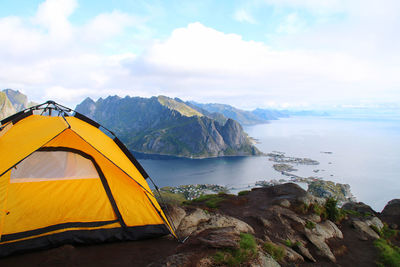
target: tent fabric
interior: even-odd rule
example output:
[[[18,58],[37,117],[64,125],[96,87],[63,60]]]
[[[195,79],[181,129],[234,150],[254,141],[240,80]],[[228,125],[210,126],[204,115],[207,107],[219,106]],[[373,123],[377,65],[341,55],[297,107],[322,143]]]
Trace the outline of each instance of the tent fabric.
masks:
[[[170,233],[176,236],[141,172],[114,141],[99,129],[78,118],[72,117],[55,117],[36,115],[30,115],[17,122],[0,137],[0,257],[18,251],[48,247],[52,245],[71,242],[76,243],[91,243],[120,240],[133,240],[164,235]]]
[[[11,171],[11,182],[22,182],[26,181],[35,182],[51,179],[83,179],[100,178],[92,162],[88,159],[76,153],[67,151],[36,151],[16,165]]]

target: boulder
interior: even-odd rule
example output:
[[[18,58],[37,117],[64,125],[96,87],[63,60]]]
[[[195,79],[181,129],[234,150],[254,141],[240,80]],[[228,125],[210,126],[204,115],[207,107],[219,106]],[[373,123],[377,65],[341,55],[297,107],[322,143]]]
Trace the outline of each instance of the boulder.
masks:
[[[216,213],[212,213],[214,214],[210,214],[210,219],[199,224],[195,233],[197,233],[205,229],[216,228],[229,227],[233,227],[234,231],[239,234],[242,233],[254,233],[254,229],[251,226],[244,222],[236,218],[229,216],[223,215]]]
[[[270,209],[270,211],[277,215],[279,217],[283,217],[287,218],[304,226],[306,223],[307,222],[303,219],[297,214],[291,210],[284,208],[280,206],[272,206]]]
[[[374,239],[378,239],[380,238],[378,234],[372,229],[371,228],[366,222],[356,219],[357,220],[353,220],[352,223],[353,227],[361,234],[360,238],[364,240],[366,236],[367,237]]]
[[[310,196],[306,191],[296,184],[292,183],[286,183],[284,184],[276,185],[270,188],[275,197],[276,202],[285,200],[289,201],[290,204],[293,204],[297,202],[303,203],[304,202],[308,202],[309,196]]]
[[[368,213],[375,214],[376,213],[371,207],[366,204],[362,202],[350,202],[346,203],[341,207],[345,210],[352,210],[361,213],[366,214],[364,213]]]
[[[199,243],[206,246],[210,248],[228,248],[235,249],[239,248],[240,236],[234,227],[225,227],[223,228],[218,228],[205,230],[197,235],[197,239]]]
[[[204,230],[214,228],[233,227],[234,231],[238,234],[242,232],[247,233],[254,233],[254,229],[246,223],[236,218],[216,213],[212,213],[206,212],[201,209],[196,209],[193,213],[183,218],[180,224],[177,232],[179,236],[184,237],[191,235],[195,235]]]
[[[322,223],[316,224],[315,231],[313,228],[313,232],[325,239],[325,240],[331,238],[336,238],[343,239],[343,234],[340,229],[336,226],[336,224],[329,220],[327,220]]]
[[[310,242],[314,244],[321,254],[323,256],[329,258],[332,262],[336,262],[336,259],[334,255],[327,244],[326,245],[326,240],[332,238],[338,238],[342,239],[343,235],[339,228],[331,221],[327,220],[327,221],[315,225],[315,228],[311,229],[305,228],[305,234],[307,238]]]
[[[174,205],[172,205],[168,207],[168,214],[171,220],[172,220],[172,224],[177,228],[179,228],[179,226],[182,220],[186,215],[186,211],[182,208],[178,206]]]
[[[304,245],[299,245],[301,246],[297,246],[296,249],[299,253],[300,254],[305,258],[313,262],[316,262],[315,258],[313,257],[309,251]]]
[[[309,241],[317,248],[321,255],[326,257],[330,259],[332,262],[336,262],[336,259],[334,255],[331,251],[329,247],[325,242],[325,239],[321,236],[314,234],[311,230],[307,229],[305,229],[305,234]]]
[[[201,209],[196,209],[196,210],[187,216],[182,219],[177,230],[178,235],[182,237],[184,237],[188,236],[197,230],[198,225],[209,220],[210,220],[211,216],[203,210]]]
[[[371,219],[367,219],[364,221],[368,226],[372,227],[370,226],[374,226],[378,229],[381,230],[384,226],[384,225],[381,220],[377,217],[373,216],[375,217],[369,218]]]
[[[394,200],[389,201],[383,209],[381,214],[385,216],[400,216],[400,199],[392,199]]]
[[[304,262],[304,260],[303,256],[302,256],[291,248],[287,247],[285,247],[286,254],[285,255],[285,260],[289,262],[296,262],[294,263]]]

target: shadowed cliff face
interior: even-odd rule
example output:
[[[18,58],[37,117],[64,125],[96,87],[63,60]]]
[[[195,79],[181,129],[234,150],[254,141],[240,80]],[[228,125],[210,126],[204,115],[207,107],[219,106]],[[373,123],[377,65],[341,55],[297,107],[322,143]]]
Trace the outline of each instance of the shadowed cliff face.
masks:
[[[173,99],[165,97],[154,97],[150,98],[130,97],[121,98],[116,96],[111,96],[105,99],[100,99],[96,102],[88,98],[76,107],[77,111],[90,117],[116,133],[127,145],[129,149],[140,152],[198,158],[205,157],[247,155],[256,155],[260,153],[252,144],[240,124],[230,118],[223,124],[191,108],[178,99]]]

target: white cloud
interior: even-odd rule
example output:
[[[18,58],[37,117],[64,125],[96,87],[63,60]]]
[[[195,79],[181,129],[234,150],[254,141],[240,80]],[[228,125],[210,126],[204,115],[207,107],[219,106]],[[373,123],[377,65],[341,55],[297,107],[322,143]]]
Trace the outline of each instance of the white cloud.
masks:
[[[142,54],[127,53],[105,54],[100,52],[105,45],[117,39],[128,27],[145,28],[145,21],[120,11],[99,14],[81,26],[71,24],[69,17],[77,7],[76,1],[47,1],[41,4],[35,17],[30,20],[17,17],[0,18],[0,86],[20,89],[36,101],[51,99],[67,104],[76,104],[87,96],[95,98],[115,94],[148,96],[162,94],[200,101],[224,102],[247,108],[276,105],[288,102],[292,104],[336,102],[358,100],[400,101],[399,88],[400,80],[398,63],[400,59],[398,29],[400,25],[396,12],[383,8],[366,7],[369,18],[353,7],[348,7],[349,18],[342,24],[303,31],[298,13],[294,12],[287,14],[286,20],[282,22],[280,32],[285,33],[274,37],[270,44],[244,40],[240,35],[221,32],[200,23],[193,23],[174,30],[167,38],[149,43]],[[310,7],[315,4],[319,11],[339,10],[338,1],[295,1],[285,0],[279,1],[267,0],[271,3]]]
[[[48,29],[49,33],[53,36],[57,38],[67,39],[72,37],[72,27],[69,21],[68,22],[68,17],[72,14],[77,6],[76,0],[48,0],[40,4],[34,21]]]
[[[132,70],[132,76],[140,76],[141,82],[156,84],[169,93],[171,89],[179,96],[190,94],[197,98],[203,97],[229,99],[236,102],[244,95],[259,102],[280,101],[285,98],[294,101],[317,101],[329,99],[336,100],[343,98],[356,98],[362,95],[375,95],[380,93],[380,88],[387,86],[399,81],[398,77],[387,71],[396,71],[389,68],[384,69],[372,63],[345,53],[298,50],[288,50],[282,51],[276,50],[260,42],[245,41],[237,34],[226,34],[204,26],[199,23],[193,23],[184,28],[175,29],[167,40],[156,44],[140,57],[132,61],[128,65]],[[148,81],[143,81],[143,77],[147,77]]]
[[[239,21],[240,22],[246,22],[251,24],[255,24],[257,23],[256,21],[250,13],[244,9],[239,9],[237,10],[236,10],[233,16],[235,20]]]
[[[26,93],[36,101],[44,101],[48,98],[69,102],[75,104],[86,94],[96,98],[105,87],[112,88],[111,81],[121,75],[126,75],[127,71],[122,68],[121,63],[127,59],[131,59],[136,56],[132,53],[105,55],[98,52],[112,38],[122,34],[127,27],[141,26],[142,21],[137,18],[118,11],[100,14],[81,26],[72,25],[69,18],[77,7],[77,2],[73,0],[48,0],[39,5],[36,15],[31,18],[25,19],[13,16],[0,18],[0,79],[1,88],[7,87],[18,89]]]

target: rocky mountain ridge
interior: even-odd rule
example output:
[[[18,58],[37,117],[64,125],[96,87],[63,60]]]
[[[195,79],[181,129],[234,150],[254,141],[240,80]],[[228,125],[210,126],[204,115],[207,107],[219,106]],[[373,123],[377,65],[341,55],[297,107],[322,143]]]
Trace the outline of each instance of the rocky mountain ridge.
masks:
[[[201,112],[206,112],[213,116],[221,114],[224,116],[219,119],[228,118],[234,119],[243,125],[251,125],[267,123],[271,120],[276,120],[280,118],[289,117],[287,113],[282,111],[267,109],[256,109],[252,111],[242,110],[226,104],[210,103],[204,104],[191,101],[186,102],[186,104]]]
[[[86,99],[76,107],[77,111],[97,121],[117,134],[130,150],[142,153],[168,155],[195,158],[226,156],[244,156],[261,154],[253,144],[239,123],[231,119],[226,119],[225,123],[216,120],[187,105],[183,101],[162,96],[149,98],[129,97],[121,98],[117,96],[111,96],[104,99],[101,98],[96,102],[89,98]]]

